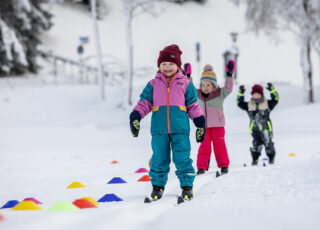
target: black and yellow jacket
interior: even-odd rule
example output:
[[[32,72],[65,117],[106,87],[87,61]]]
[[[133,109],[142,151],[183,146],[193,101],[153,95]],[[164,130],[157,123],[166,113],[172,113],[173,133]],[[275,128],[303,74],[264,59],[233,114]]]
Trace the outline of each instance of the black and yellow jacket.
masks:
[[[264,97],[258,100],[251,99],[249,102],[245,102],[244,95],[243,93],[239,92],[237,99],[237,105],[242,109],[248,112],[248,113],[250,120],[250,132],[252,133],[255,131],[263,131],[259,129],[259,124],[262,124],[263,126],[267,125],[270,132],[272,132],[272,126],[270,118],[270,113],[274,108],[277,104],[279,100],[279,96],[275,89],[270,90],[271,99],[269,100]]]

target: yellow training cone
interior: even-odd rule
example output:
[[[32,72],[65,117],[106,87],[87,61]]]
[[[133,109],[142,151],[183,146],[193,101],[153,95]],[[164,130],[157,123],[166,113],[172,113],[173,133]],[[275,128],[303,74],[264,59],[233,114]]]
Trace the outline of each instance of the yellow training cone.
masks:
[[[80,199],[85,199],[91,202],[96,205],[99,205],[99,203],[95,200],[90,197],[83,197]]]
[[[67,188],[67,189],[80,188],[85,187],[85,185],[84,185],[80,182],[72,182]]]
[[[42,208],[40,207],[32,201],[23,201],[21,202],[17,205],[10,210],[42,210]]]
[[[294,153],[290,153],[289,156],[296,156],[296,154]]]

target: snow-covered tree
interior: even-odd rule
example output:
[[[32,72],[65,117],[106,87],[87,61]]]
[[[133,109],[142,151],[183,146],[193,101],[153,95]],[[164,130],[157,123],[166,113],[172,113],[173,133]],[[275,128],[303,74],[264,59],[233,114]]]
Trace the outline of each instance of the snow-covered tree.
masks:
[[[124,11],[125,19],[125,25],[127,44],[128,59],[127,60],[127,75],[129,82],[128,104],[132,106],[132,95],[133,73],[133,52],[132,31],[132,21],[135,16],[138,15],[143,12],[148,12],[154,14],[156,14],[154,10],[154,3],[157,1],[162,1],[160,0],[123,0]]]
[[[22,74],[29,71],[32,72],[36,72],[38,68],[36,63],[37,47],[40,42],[39,35],[44,31],[50,28],[51,26],[50,20],[51,16],[48,12],[42,10],[41,5],[42,0],[1,0],[0,9],[0,75],[18,74]]]
[[[320,55],[320,0],[280,0],[276,1],[262,0],[230,0],[237,4],[244,3],[247,5],[246,12],[246,17],[248,24],[248,28],[258,33],[263,30],[267,35],[274,36],[281,35],[281,31],[289,31],[293,33],[297,39],[301,49],[300,52],[301,65],[304,78],[305,96],[306,101],[310,103],[314,102],[312,75],[311,51],[313,47]]]

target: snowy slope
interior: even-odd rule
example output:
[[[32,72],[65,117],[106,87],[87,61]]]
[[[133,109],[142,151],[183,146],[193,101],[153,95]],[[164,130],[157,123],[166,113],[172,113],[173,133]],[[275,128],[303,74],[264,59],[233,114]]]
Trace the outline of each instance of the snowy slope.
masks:
[[[318,120],[320,104],[309,105],[293,104],[289,96],[280,97],[280,104],[272,114],[277,152],[276,165],[268,167],[243,167],[244,163],[250,164],[249,146],[251,139],[249,135],[247,115],[235,106],[236,91],[226,100],[225,109],[227,122],[226,137],[231,162],[229,175],[215,179],[216,166],[213,159],[209,173],[196,178],[194,186],[195,197],[193,201],[176,207],[176,195],[181,192],[172,164],[164,199],[149,205],[143,204],[144,196],[151,192],[151,183],[136,182],[143,175],[134,173],[136,169],[147,166],[151,153],[149,128],[150,116],[142,121],[142,128],[139,138],[132,138],[128,125],[128,116],[130,109],[125,110],[117,108],[113,100],[102,102],[98,99],[95,86],[71,85],[53,85],[16,79],[1,79],[0,84],[0,176],[0,206],[12,199],[22,200],[27,197],[34,197],[42,202],[43,211],[28,212],[5,210],[0,211],[5,218],[0,224],[0,229],[143,229],[162,229],[175,228],[192,229],[196,228],[253,229],[318,229],[320,225],[318,214],[320,210],[320,153],[319,148],[320,126]],[[56,213],[47,211],[57,201],[72,201],[86,195],[99,200],[105,193],[114,193],[123,199],[123,202],[102,204],[95,210],[82,210],[72,213]],[[107,185],[108,180],[118,175],[129,183],[120,185]],[[65,189],[72,181],[81,181],[87,188],[69,190]],[[278,85],[279,93],[284,92],[294,95],[297,89],[290,86]],[[198,145],[194,140],[194,126],[191,133],[192,149],[192,157],[195,161]],[[122,93],[121,88],[107,88],[116,99]],[[115,159],[121,163],[117,165],[109,164]],[[143,84],[135,92],[136,99]],[[296,153],[297,157],[289,157],[288,153]]]
[[[319,229],[320,197],[320,152],[319,148],[320,128],[319,120],[320,104],[306,105],[302,104],[302,89],[299,85],[302,79],[298,56],[299,49],[290,37],[282,43],[275,45],[263,35],[257,38],[245,32],[245,23],[242,12],[227,1],[210,0],[205,8],[190,2],[182,8],[174,4],[166,3],[159,4],[161,13],[157,19],[147,15],[141,15],[134,20],[135,67],[155,66],[159,50],[168,44],[178,43],[183,51],[183,62],[190,61],[193,65],[195,82],[198,86],[197,69],[193,45],[199,40],[202,44],[202,64],[209,63],[213,64],[222,83],[222,54],[230,45],[229,31],[240,31],[240,83],[248,83],[245,97],[249,98],[251,83],[274,81],[280,96],[280,102],[271,115],[275,133],[274,139],[277,152],[276,165],[269,167],[243,167],[243,163],[250,164],[249,147],[251,143],[247,115],[235,105],[237,86],[225,102],[226,126],[226,140],[231,162],[229,175],[215,179],[216,166],[213,159],[209,173],[196,178],[194,185],[195,198],[192,202],[176,207],[176,195],[181,192],[172,164],[164,199],[149,205],[143,204],[144,196],[152,192],[150,183],[136,182],[143,175],[133,173],[140,167],[148,167],[148,161],[151,155],[150,116],[142,121],[139,138],[131,138],[128,117],[131,109],[121,106],[126,97],[127,84],[106,87],[106,101],[102,102],[99,96],[97,86],[80,84],[65,84],[65,75],[53,81],[46,67],[37,78],[27,77],[20,79],[0,78],[0,206],[11,200],[22,200],[27,197],[34,197],[42,202],[43,211],[31,212],[19,212],[0,209],[0,213],[6,219],[0,222],[0,229],[137,229],[141,230],[178,228],[185,229],[205,228],[219,229]],[[47,6],[55,16],[54,20],[55,26],[44,37],[44,47],[59,55],[77,59],[76,50],[79,36],[89,35],[92,41],[90,15],[83,8],[65,5],[53,4]],[[121,13],[122,1],[108,1],[110,12],[100,24],[103,52],[125,61],[124,17]],[[117,203],[101,203],[97,209],[58,213],[48,212],[49,208],[57,201],[73,201],[87,195],[97,200],[107,193],[114,193],[125,201]],[[137,101],[139,94],[151,76],[135,81],[133,101]],[[195,127],[191,127],[192,159],[196,160],[198,145],[195,141]],[[129,183],[120,185],[107,185],[108,181],[118,175]],[[72,181],[79,181],[85,184],[85,188],[69,190],[65,189]],[[85,46],[87,56],[95,54],[92,42]],[[121,163],[115,166],[109,163],[116,159]],[[284,62],[290,65],[290,69],[282,69]],[[297,157],[289,157],[289,153],[296,153]],[[316,93],[317,101],[320,95]]]

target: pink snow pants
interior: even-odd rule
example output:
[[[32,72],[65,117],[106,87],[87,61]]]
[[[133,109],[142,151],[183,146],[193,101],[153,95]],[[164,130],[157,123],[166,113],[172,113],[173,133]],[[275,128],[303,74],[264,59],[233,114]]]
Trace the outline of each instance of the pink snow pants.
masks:
[[[212,149],[211,144],[211,140],[213,143],[214,153],[218,167],[220,168],[229,166],[229,160],[226,146],[224,137],[225,135],[225,131],[224,127],[211,127],[213,128],[208,128],[207,127],[204,141],[201,144],[198,151],[197,162],[197,168],[199,169],[203,169],[208,170]]]

